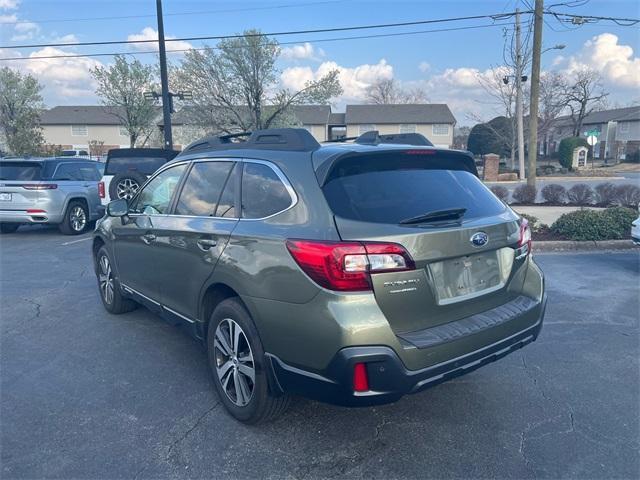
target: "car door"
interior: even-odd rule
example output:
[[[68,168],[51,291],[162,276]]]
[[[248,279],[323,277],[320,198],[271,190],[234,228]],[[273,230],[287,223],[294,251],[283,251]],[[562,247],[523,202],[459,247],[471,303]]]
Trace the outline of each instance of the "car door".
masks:
[[[132,200],[129,209],[129,214],[120,221],[116,219],[112,228],[115,260],[121,282],[124,287],[145,298],[158,306],[163,279],[161,275],[163,262],[161,255],[162,249],[158,247],[158,228],[162,227],[164,219],[168,213],[178,186],[187,167],[186,162],[170,166],[160,171],[151,179],[144,186]]]
[[[94,162],[87,162],[83,163],[78,163],[81,176],[83,180],[83,186],[89,206],[91,218],[95,218],[100,211],[101,214],[102,210],[101,203],[98,189],[98,185],[101,175]]]
[[[198,302],[201,290],[207,279],[212,274],[219,257],[226,246],[230,235],[237,223],[239,167],[235,161],[227,159],[204,159],[195,161],[186,175],[171,215],[163,217],[157,227],[156,248],[162,261],[158,271],[163,280],[162,302],[170,313],[184,319],[192,321],[198,316]]]

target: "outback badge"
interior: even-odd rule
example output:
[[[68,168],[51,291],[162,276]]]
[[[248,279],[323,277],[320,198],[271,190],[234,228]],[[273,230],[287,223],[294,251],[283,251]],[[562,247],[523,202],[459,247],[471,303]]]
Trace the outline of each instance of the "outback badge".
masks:
[[[475,247],[481,247],[487,244],[488,242],[488,235],[484,232],[477,232],[471,236],[470,241]]]

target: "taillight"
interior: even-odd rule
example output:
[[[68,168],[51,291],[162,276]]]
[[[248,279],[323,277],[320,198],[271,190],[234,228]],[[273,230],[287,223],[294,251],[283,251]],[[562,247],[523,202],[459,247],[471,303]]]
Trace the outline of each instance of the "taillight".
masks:
[[[98,189],[99,197],[101,198],[105,198],[105,185],[103,181],[100,181],[98,184]]]
[[[330,290],[343,291],[364,291],[371,290],[371,273],[378,273],[411,270],[415,269],[415,263],[405,249],[400,245],[392,243],[358,242],[339,242],[300,240],[287,240],[286,244],[289,251],[297,263],[309,277],[321,286]]]
[[[531,232],[528,222],[525,218],[522,218],[519,229],[519,235],[518,248],[523,250],[521,253],[527,254],[531,252],[532,241]],[[522,248],[526,246],[526,249]]]
[[[357,363],[354,365],[353,388],[354,392],[364,392],[369,391],[368,377],[365,363]]]
[[[48,190],[57,189],[58,185],[56,184],[22,184],[21,187],[27,190]]]

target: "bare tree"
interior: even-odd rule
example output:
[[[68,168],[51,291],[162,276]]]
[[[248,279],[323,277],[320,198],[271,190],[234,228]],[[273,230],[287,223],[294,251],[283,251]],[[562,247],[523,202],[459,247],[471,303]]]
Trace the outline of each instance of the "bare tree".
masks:
[[[96,92],[102,98],[102,102],[119,121],[128,134],[131,147],[135,147],[137,142],[144,146],[155,127],[154,122],[157,114],[154,100],[145,98],[144,92],[153,90],[155,85],[154,67],[142,64],[138,59],[130,62],[122,55],[115,55],[114,64],[107,67],[96,67],[90,71],[98,84]]]
[[[597,71],[587,68],[573,72],[572,77],[576,80],[567,81],[564,86],[563,101],[569,110],[573,125],[573,135],[577,137],[580,135],[585,117],[602,105],[608,95],[604,90],[602,79],[601,75]]]
[[[37,79],[28,74],[23,75],[19,72],[4,66],[0,71],[0,132],[5,139],[8,150],[15,155],[33,154],[39,152],[43,140],[42,131],[39,125],[39,112],[43,107],[42,98],[40,94],[42,88]]]
[[[417,86],[409,88],[403,88],[393,79],[380,79],[369,86],[366,91],[365,98],[366,102],[374,104],[408,104],[425,103],[428,101],[427,96],[424,90]]]
[[[567,107],[566,96],[565,98],[566,80],[562,75],[556,72],[544,72],[541,76],[540,86],[539,109],[538,128],[539,138],[542,138],[545,146],[545,153],[549,133],[552,129],[555,121]]]
[[[278,71],[274,65],[280,53],[277,41],[266,36],[255,30],[248,30],[243,37],[221,41],[216,48],[207,47],[202,51],[192,50],[186,53],[185,58],[175,70],[175,83],[178,88],[193,91],[193,100],[187,109],[189,121],[217,132],[245,131],[266,128],[283,123],[291,115],[291,107],[304,104],[325,103],[342,92],[338,77],[339,72],[335,69],[319,79],[306,82],[302,89],[295,91],[278,86]]]

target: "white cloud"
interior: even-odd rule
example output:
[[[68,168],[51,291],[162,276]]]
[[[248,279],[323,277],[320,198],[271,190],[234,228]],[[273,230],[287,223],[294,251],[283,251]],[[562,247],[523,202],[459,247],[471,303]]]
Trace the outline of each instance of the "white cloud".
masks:
[[[584,44],[582,48],[577,54],[570,57],[565,61],[559,61],[558,64],[564,64],[566,73],[570,74],[581,69],[590,68],[599,71],[607,82],[613,87],[632,88],[640,88],[640,58],[634,55],[633,47],[626,45],[618,44],[619,38],[613,33],[604,33],[593,37]]]
[[[421,72],[427,72],[431,67],[431,66],[428,62],[424,61],[421,61],[418,67]]]
[[[0,0],[0,9],[11,10],[15,9],[19,6],[20,0]]]
[[[281,57],[287,60],[314,60],[318,61],[320,58],[325,56],[325,52],[320,48],[315,48],[310,42],[305,42],[304,44],[281,48]]]
[[[56,43],[64,43],[71,44],[78,43],[79,41],[78,37],[74,34],[67,34],[62,36],[56,37],[55,37],[51,40]]]
[[[381,59],[377,64],[364,64],[352,68],[340,66],[336,62],[330,61],[326,61],[320,64],[315,71],[310,67],[291,67],[284,70],[281,75],[281,83],[285,88],[299,89],[303,88],[306,82],[319,79],[331,71],[338,69],[340,82],[344,91],[342,96],[337,100],[339,103],[351,101],[360,101],[364,98],[366,90],[370,85],[379,79],[386,79],[393,78],[393,67],[387,63],[385,59]]]
[[[14,25],[14,34],[11,39],[13,41],[22,41],[31,39],[41,31],[39,25],[33,22],[26,21],[22,21]]]
[[[158,40],[158,32],[151,27],[145,27],[140,33],[128,35],[127,40],[129,41],[152,40]],[[194,47],[189,42],[183,41],[166,42],[166,48],[168,52],[172,50],[186,50]],[[153,43],[144,43],[130,44],[135,49],[140,50],[159,49],[158,42]],[[165,40],[174,39],[174,36],[165,35]]]
[[[2,14],[4,15],[0,15],[0,23],[12,23],[17,21],[17,15],[15,14]]]

